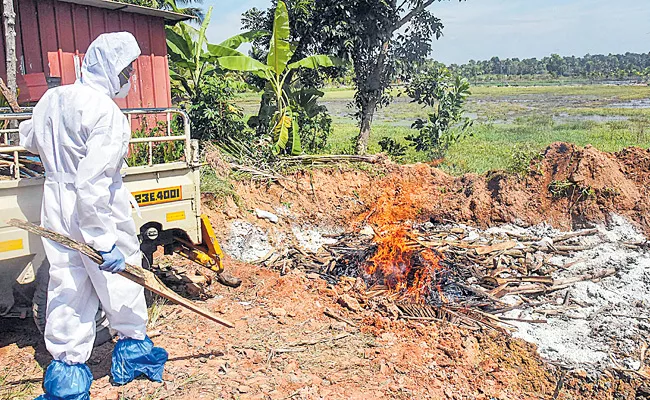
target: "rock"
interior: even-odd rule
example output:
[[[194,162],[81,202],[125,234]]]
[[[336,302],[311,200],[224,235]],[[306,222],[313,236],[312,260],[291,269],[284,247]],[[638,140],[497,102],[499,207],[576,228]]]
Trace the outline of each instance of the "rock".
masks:
[[[349,295],[345,294],[344,294],[339,297],[338,301],[342,306],[346,307],[351,310],[357,312],[362,310],[362,308],[357,300]]]
[[[240,385],[237,389],[240,393],[247,393],[251,390],[250,387],[244,385]]]
[[[280,218],[276,215],[272,213],[263,210],[257,209],[255,209],[255,212],[258,218],[263,219],[265,219],[273,223],[278,223],[279,219]]]
[[[287,314],[286,310],[283,308],[273,308],[270,310],[270,314],[273,316],[278,318],[286,316]]]

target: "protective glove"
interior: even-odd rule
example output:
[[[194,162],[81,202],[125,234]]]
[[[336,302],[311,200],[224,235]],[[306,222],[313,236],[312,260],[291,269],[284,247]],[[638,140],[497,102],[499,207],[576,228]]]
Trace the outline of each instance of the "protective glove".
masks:
[[[106,252],[99,252],[103,258],[104,262],[98,266],[101,270],[113,273],[123,272],[126,268],[125,258],[121,251],[114,245],[110,251]]]

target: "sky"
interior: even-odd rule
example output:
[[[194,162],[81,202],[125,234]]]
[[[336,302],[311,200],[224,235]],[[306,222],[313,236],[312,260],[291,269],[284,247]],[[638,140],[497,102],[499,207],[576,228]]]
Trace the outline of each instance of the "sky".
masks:
[[[503,58],[539,58],[555,53],[562,55],[606,54],[631,52],[644,53],[650,52],[650,0],[471,0],[463,1],[449,0],[434,4],[429,8],[445,25],[443,38],[434,42],[432,58],[445,63],[464,63],[471,59],[484,60],[496,56]],[[204,0],[204,7],[214,6],[212,21],[208,30],[208,39],[212,42],[218,42],[239,32],[242,12],[253,7],[264,9],[270,6],[270,0]]]

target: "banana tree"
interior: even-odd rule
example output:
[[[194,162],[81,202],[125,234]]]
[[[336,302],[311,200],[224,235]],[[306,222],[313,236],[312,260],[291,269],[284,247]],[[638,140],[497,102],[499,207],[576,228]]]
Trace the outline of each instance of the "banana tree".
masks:
[[[286,81],[292,71],[302,68],[332,67],[340,64],[333,58],[326,55],[313,55],[291,63],[295,48],[289,41],[290,33],[288,12],[284,1],[278,1],[275,12],[273,29],[268,56],[265,64],[251,57],[242,54],[238,55],[223,55],[216,60],[219,66],[224,69],[251,73],[267,81],[275,96],[276,109],[269,128],[273,135],[274,143],[273,150],[275,154],[285,152],[293,155],[302,154],[297,117],[291,107],[291,103],[285,87]]]
[[[184,99],[194,98],[200,89],[200,83],[208,76],[220,71],[217,61],[219,57],[228,56],[244,56],[241,52],[236,50],[241,44],[249,42],[262,35],[269,35],[267,31],[249,31],[232,37],[219,44],[211,44],[207,42],[206,31],[210,21],[213,7],[210,7],[207,12],[199,29],[184,23],[166,27],[167,43],[170,65],[170,77],[177,93]]]

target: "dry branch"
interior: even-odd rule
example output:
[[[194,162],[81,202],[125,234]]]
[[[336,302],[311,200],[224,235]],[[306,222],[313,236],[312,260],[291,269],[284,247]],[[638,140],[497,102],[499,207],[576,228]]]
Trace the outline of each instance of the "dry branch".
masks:
[[[326,308],[325,312],[324,310],[324,315],[325,315],[336,320],[340,322],[343,322],[351,326],[356,328],[358,326],[353,322],[336,314],[330,310]]]
[[[228,327],[234,328],[234,324],[226,320],[220,318],[167,288],[153,273],[140,267],[129,264],[126,264],[126,270],[120,273],[120,275],[132,281],[169,300],[213,321]],[[90,258],[94,262],[99,264],[103,262],[103,258],[96,250],[85,244],[80,243],[60,234],[51,231],[33,224],[29,222],[12,219],[7,224],[27,231],[31,233],[51,240],[71,249],[76,250]]]
[[[331,342],[339,340],[347,337],[351,335],[350,333],[344,333],[333,337],[329,337],[311,340],[307,340],[288,344],[289,347],[294,347],[309,346],[327,342]]]
[[[590,230],[586,230],[575,232],[569,233],[567,234],[553,239],[554,244],[565,241],[572,238],[593,235],[598,233],[598,229],[588,229]]]
[[[380,155],[370,155],[366,156],[356,155],[301,155],[303,156],[286,157],[281,159],[281,162],[287,165],[302,165],[335,164],[346,162],[360,162],[373,164],[385,160],[385,157]]]
[[[11,108],[12,112],[17,113],[22,112],[22,110],[18,103],[14,94],[10,88],[6,85],[4,81],[0,77],[0,91],[4,97]]]

